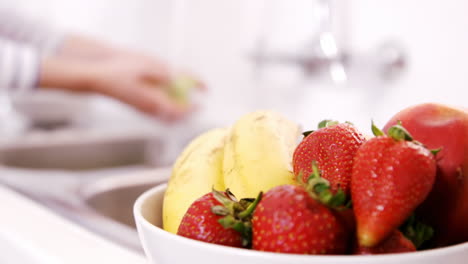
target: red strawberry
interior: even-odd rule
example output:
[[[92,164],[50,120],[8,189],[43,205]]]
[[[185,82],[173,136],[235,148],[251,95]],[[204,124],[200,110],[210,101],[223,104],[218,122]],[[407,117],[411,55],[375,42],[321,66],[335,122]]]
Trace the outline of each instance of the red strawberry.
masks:
[[[261,196],[261,193],[255,201],[252,199],[242,199],[239,203],[228,189],[226,192],[220,192],[213,190],[213,192],[206,194],[197,200],[191,205],[182,219],[177,234],[189,238],[210,243],[236,247],[245,247],[250,246],[251,234],[251,215]]]
[[[408,131],[423,144],[430,148],[437,148],[442,150],[436,155],[437,165],[437,174],[433,189],[427,198],[415,212],[436,230],[434,240],[430,242],[433,246],[440,247],[459,243],[468,242],[468,116],[468,108],[462,109],[457,107],[435,103],[426,103],[409,107],[401,111],[392,117],[384,127],[384,132],[400,120]]]
[[[342,254],[346,252],[349,237],[345,226],[335,212],[331,209],[312,198],[306,190],[301,186],[289,185],[282,185],[269,190],[263,197],[254,213],[252,221],[253,237],[253,249],[265,251],[306,254]]]
[[[387,238],[375,247],[370,247],[358,246],[357,243],[353,254],[359,255],[376,254],[399,253],[416,251],[415,245],[408,239],[398,230],[394,230]]]
[[[344,225],[349,232],[350,234],[354,234],[356,230],[356,222],[354,213],[353,209],[341,208],[338,210],[336,212],[340,219],[342,219],[342,221]]]
[[[406,220],[418,205],[423,202],[431,190],[435,179],[436,171],[436,165],[433,153],[420,144],[413,141],[408,132],[398,125],[389,130],[389,136],[385,135],[373,125],[373,130],[377,137],[370,139],[361,146],[357,152],[354,162],[351,190],[354,211],[356,216],[358,241],[361,246],[373,247],[379,243]]]
[[[293,169],[296,176],[301,174],[305,183],[312,172],[311,163],[316,162],[322,177],[328,180],[331,185],[331,190],[335,193],[340,188],[347,194],[349,194],[353,162],[353,159],[358,148],[365,140],[364,136],[352,125],[348,123],[342,123],[322,121],[319,125],[319,129],[307,135],[298,146],[295,151],[293,157]]]

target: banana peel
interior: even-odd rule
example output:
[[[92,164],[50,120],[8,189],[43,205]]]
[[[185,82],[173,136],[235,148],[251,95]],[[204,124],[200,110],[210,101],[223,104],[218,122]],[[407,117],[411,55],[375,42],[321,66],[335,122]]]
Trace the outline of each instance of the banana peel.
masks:
[[[212,187],[218,190],[225,190],[224,180],[222,176],[222,164],[224,153],[224,146],[229,134],[229,129],[225,128],[219,128],[208,131],[202,134],[193,140],[184,150],[175,162],[164,198],[163,207],[163,227],[167,232],[176,233],[183,217],[191,204],[197,199],[207,193],[212,191]]]
[[[295,179],[292,167],[292,156],[301,133],[300,127],[296,124],[278,113],[270,111],[257,111],[248,114],[240,118],[233,126],[224,150],[223,169],[224,184],[238,197],[242,198],[249,197],[255,197],[261,191],[265,192],[276,186],[286,184],[295,184]]]

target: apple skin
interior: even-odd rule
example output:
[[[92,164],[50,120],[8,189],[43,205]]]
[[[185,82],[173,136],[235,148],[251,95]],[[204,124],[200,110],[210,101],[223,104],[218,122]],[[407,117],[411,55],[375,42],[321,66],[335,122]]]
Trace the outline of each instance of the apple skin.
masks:
[[[390,127],[400,121],[405,128],[410,132],[414,139],[422,143],[429,149],[442,149],[436,154],[437,166],[437,174],[433,189],[427,198],[417,210],[416,214],[420,219],[433,227],[435,232],[434,246],[444,246],[468,241],[468,111],[464,109],[436,103],[426,103],[409,107],[401,111],[391,118],[385,126],[383,131],[387,132]]]

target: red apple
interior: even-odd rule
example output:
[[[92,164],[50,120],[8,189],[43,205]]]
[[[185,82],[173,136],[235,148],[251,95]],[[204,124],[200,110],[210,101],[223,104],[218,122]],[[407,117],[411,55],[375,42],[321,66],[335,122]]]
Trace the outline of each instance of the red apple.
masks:
[[[434,103],[426,103],[407,108],[394,115],[384,128],[386,132],[390,127],[400,121],[405,128],[410,132],[414,139],[422,143],[430,149],[442,148],[436,157],[438,167],[438,171],[433,189],[423,204],[418,208],[417,213],[421,220],[432,226],[435,232],[434,246],[443,246],[468,241],[468,111],[455,107]]]

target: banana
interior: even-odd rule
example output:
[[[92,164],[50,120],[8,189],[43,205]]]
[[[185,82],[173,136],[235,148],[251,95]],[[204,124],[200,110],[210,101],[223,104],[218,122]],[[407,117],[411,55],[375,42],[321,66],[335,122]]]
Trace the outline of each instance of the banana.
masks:
[[[225,186],[231,190],[238,198],[252,197],[256,197],[259,191],[268,191],[269,189],[278,185],[295,183],[294,175],[292,171],[292,155],[297,144],[300,133],[300,128],[298,125],[275,112],[267,111],[258,111],[246,115],[240,118],[233,126],[224,150],[223,170],[223,174]]]
[[[211,191],[213,187],[218,190],[225,190],[222,174],[223,149],[229,133],[229,129],[225,128],[219,128],[208,131],[202,134],[193,140],[184,150],[175,162],[164,198],[163,207],[163,227],[167,232],[177,233],[178,228],[183,216],[193,202],[205,194]]]

